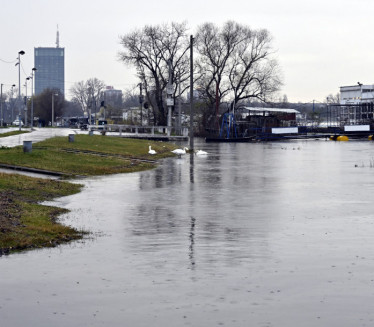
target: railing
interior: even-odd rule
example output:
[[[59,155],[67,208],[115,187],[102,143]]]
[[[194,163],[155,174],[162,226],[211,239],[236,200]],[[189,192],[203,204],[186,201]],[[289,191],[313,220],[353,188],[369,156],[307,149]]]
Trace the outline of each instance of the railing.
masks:
[[[188,127],[177,128],[173,127],[163,126],[145,126],[133,125],[108,124],[104,125],[88,125],[88,130],[94,130],[114,132],[119,132],[120,136],[124,133],[133,133],[137,135],[140,134],[147,134],[154,135],[158,134],[162,135],[169,136],[173,133],[175,135],[184,136],[184,137],[188,136],[189,131]]]

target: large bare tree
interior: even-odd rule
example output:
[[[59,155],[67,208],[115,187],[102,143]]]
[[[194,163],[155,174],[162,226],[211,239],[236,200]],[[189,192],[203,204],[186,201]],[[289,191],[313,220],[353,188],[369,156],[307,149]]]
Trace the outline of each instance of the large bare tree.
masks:
[[[105,83],[97,78],[91,78],[86,81],[81,81],[76,83],[71,87],[70,91],[72,95],[72,101],[79,104],[80,107],[83,115],[84,112],[89,112],[89,108],[94,112],[99,110],[102,93],[103,89],[104,91]]]
[[[204,91],[208,106],[213,109],[226,99],[231,100],[231,105],[242,100],[258,100],[266,102],[267,97],[279,90],[281,84],[281,80],[278,63],[273,56],[274,52],[272,51],[271,44],[272,39],[268,31],[264,29],[254,30],[244,25],[231,21],[227,21],[221,28],[211,23],[205,23],[198,28],[196,39],[196,46],[199,56],[197,63],[198,69],[202,79],[199,83]]]
[[[165,97],[166,87],[169,81],[169,71],[171,82],[174,87],[174,95],[178,89],[179,83],[183,85],[183,92],[186,88],[186,86],[189,76],[189,59],[187,55],[189,47],[189,43],[187,35],[187,27],[186,23],[172,23],[168,25],[145,26],[143,29],[134,31],[120,37],[120,43],[124,49],[119,55],[120,60],[129,65],[134,65],[138,70],[138,75],[142,82],[149,102],[154,110],[154,116],[156,124],[162,125],[166,125],[167,121],[167,113]]]

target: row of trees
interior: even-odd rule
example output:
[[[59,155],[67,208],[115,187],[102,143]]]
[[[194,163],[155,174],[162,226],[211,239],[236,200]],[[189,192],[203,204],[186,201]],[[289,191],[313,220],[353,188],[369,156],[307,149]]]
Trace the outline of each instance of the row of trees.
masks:
[[[193,78],[196,92],[200,100],[200,108],[205,126],[212,121],[221,103],[228,103],[227,109],[235,104],[252,102],[263,103],[273,102],[282,84],[282,78],[279,65],[275,57],[270,33],[265,29],[253,29],[247,26],[233,21],[229,21],[220,26],[210,23],[204,23],[197,28],[193,42],[194,56]],[[185,96],[189,90],[190,70],[190,37],[187,23],[175,23],[143,27],[121,36],[119,40],[124,49],[118,53],[119,59],[127,65],[136,67],[147,101],[151,107],[154,124],[167,125],[166,86],[171,82],[175,99],[180,94]],[[73,84],[70,90],[72,102],[65,102],[62,97],[56,97],[55,110],[56,115],[82,115],[88,112],[97,112],[101,105],[105,83],[97,78],[93,78]],[[46,90],[34,99],[35,115],[50,122],[51,95],[55,90]],[[124,100],[107,110],[113,114],[125,104],[139,105],[139,97],[129,92]],[[326,98],[328,102],[336,101],[332,95]],[[286,97],[281,100],[286,107],[288,102]]]
[[[207,120],[213,116],[221,103],[228,102],[232,105],[241,101],[254,99],[260,101],[265,101],[280,89],[282,82],[280,70],[272,48],[272,38],[266,29],[252,29],[245,25],[233,21],[229,21],[220,26],[210,23],[205,23],[198,27],[193,43],[194,47],[194,62],[193,75],[195,87],[199,94],[200,99],[204,102],[203,113]],[[119,37],[124,50],[119,53],[119,59],[126,64],[137,67],[138,76],[143,83],[147,98],[153,109],[156,123],[166,126],[167,114],[165,93],[170,77],[174,90],[174,97],[178,94],[189,90],[190,66],[190,60],[189,56],[190,42],[187,23],[175,23],[144,27]]]

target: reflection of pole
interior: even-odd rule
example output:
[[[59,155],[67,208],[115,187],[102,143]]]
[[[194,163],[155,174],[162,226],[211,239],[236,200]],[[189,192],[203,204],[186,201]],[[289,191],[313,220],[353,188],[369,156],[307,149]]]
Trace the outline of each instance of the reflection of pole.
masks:
[[[195,266],[194,250],[195,238],[195,233],[196,217],[195,219],[192,215],[191,217],[191,223],[189,239],[190,239],[189,252],[189,256],[192,268],[193,270]]]
[[[191,154],[193,154],[194,142],[193,123],[193,35],[191,35],[190,38],[190,134],[190,146]]]

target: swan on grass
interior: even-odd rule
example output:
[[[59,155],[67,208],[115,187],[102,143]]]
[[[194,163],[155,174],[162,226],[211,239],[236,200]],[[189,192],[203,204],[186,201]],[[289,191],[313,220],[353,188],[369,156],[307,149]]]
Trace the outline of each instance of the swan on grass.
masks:
[[[149,146],[149,150],[148,153],[152,155],[157,154],[157,152],[150,147],[152,146]]]

